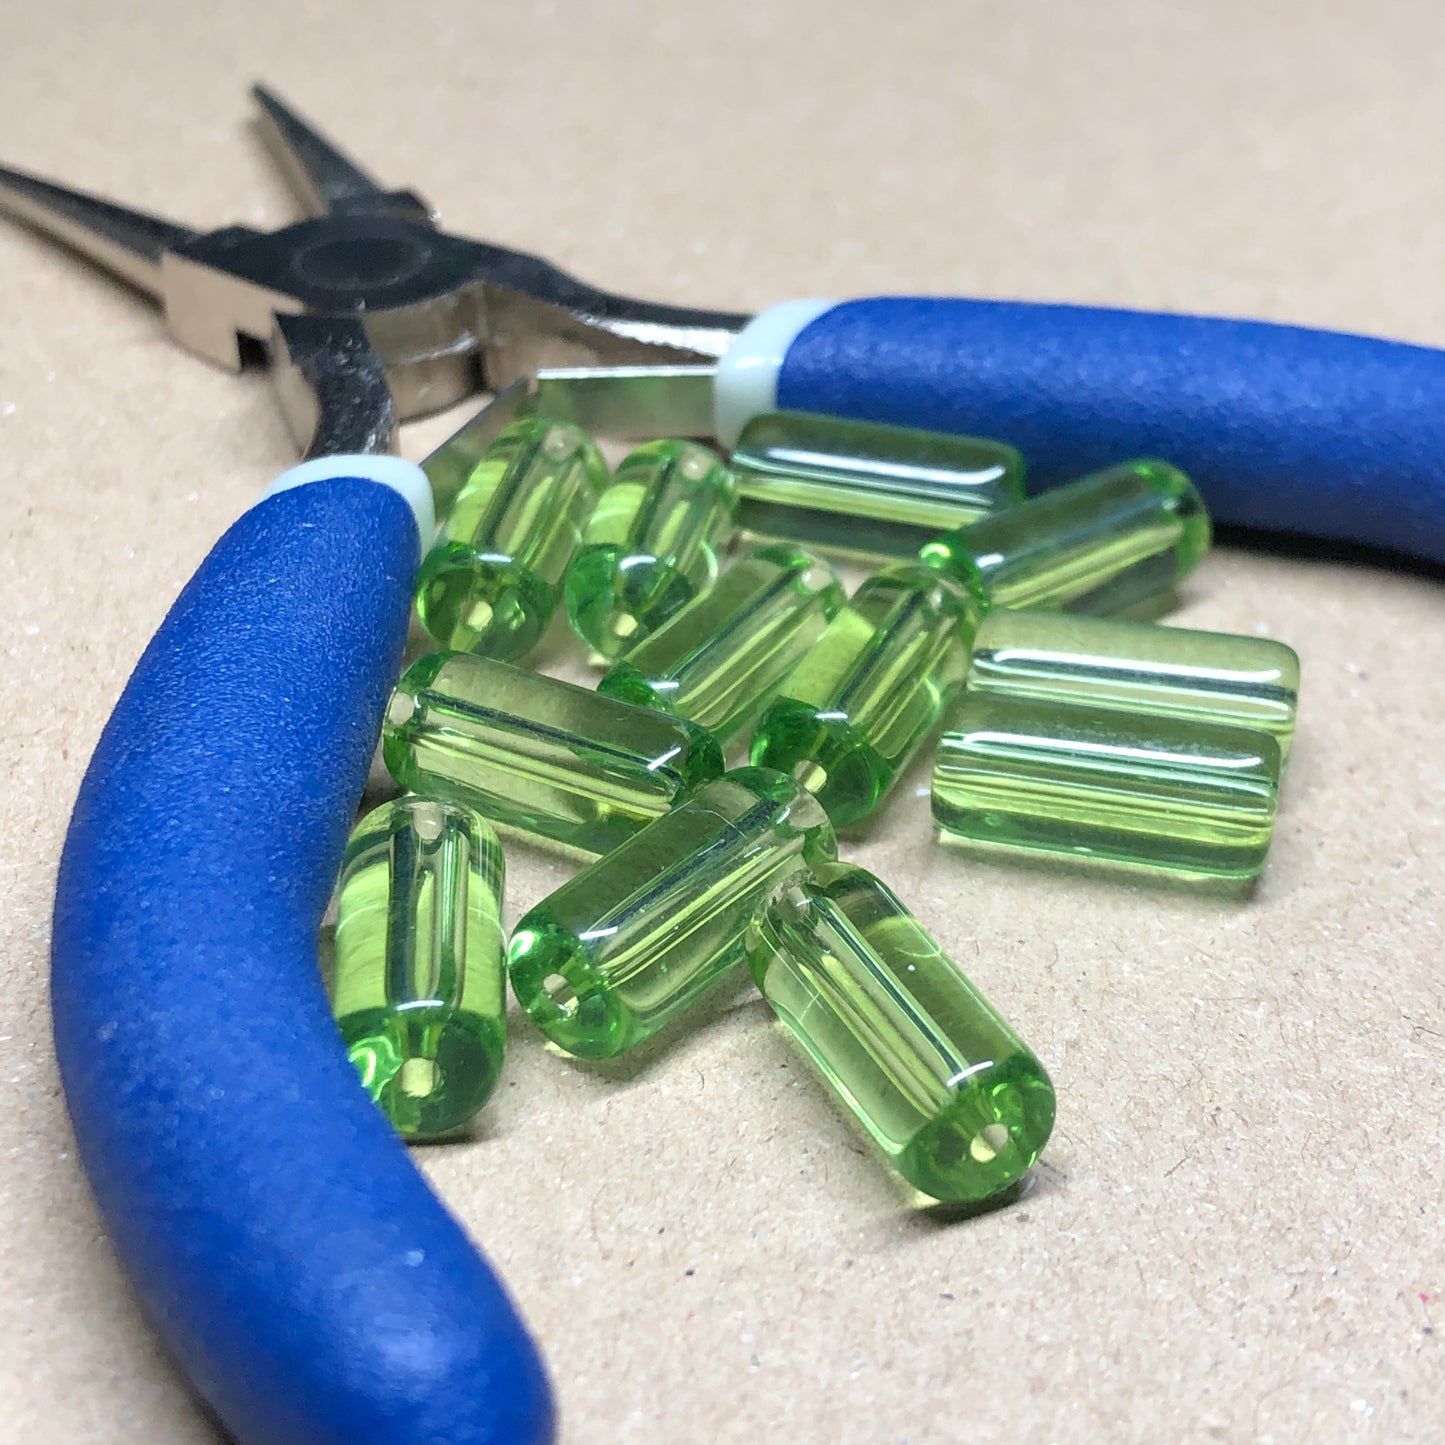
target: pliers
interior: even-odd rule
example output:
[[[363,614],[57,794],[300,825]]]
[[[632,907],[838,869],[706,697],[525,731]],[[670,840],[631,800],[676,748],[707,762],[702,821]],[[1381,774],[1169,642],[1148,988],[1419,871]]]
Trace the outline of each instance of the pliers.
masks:
[[[308,460],[282,477],[221,539],[172,608],[126,686],[84,778],[60,865],[52,947],[55,1044],[80,1153],[107,1224],[151,1318],[202,1394],[243,1445],[544,1442],[554,1431],[549,1389],[538,1357],[501,1286],[410,1163],[340,1049],[316,968],[316,938],[406,635],[413,575],[433,525],[433,494],[453,488],[508,407],[490,407],[417,469],[388,454],[397,421],[490,389],[618,428],[733,436],[750,414],[780,406],[1001,436],[1025,450],[1035,484],[1048,485],[1127,455],[1162,454],[1193,472],[1221,521],[1370,543],[1445,561],[1445,353],[1396,343],[1253,323],[1002,302],[914,299],[789,303],[754,317],[631,301],[583,284],[536,256],[444,234],[415,193],[382,189],[275,98],[258,88],[264,129],[312,217],[269,234],[235,226],[205,235],[14,171],[0,170],[0,204],[158,298],[178,341],[233,368],[253,341],[267,348],[286,413]]]

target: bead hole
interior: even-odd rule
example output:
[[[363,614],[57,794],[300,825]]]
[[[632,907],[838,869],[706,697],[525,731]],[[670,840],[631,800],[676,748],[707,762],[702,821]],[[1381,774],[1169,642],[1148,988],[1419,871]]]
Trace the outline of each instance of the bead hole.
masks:
[[[409,721],[416,711],[416,703],[413,697],[406,693],[398,691],[394,693],[390,702],[387,713],[387,720],[394,726],[400,727]]]
[[[807,791],[815,794],[827,783],[828,771],[815,761],[805,758],[799,760],[792,769],[792,777]]]
[[[970,1144],[969,1154],[977,1163],[984,1164],[991,1162],[1010,1143],[1010,1137],[1007,1127],[999,1123],[993,1123],[986,1126],[975,1135]]]
[[[542,991],[557,1010],[564,1016],[569,1016],[576,1011],[578,1004],[578,996],[570,982],[563,975],[554,973],[547,976],[542,980],[541,987]]]
[[[412,811],[413,828],[419,839],[427,843],[435,842],[442,834],[444,827],[444,820],[441,810],[436,804],[429,802],[415,804]]]
[[[402,1064],[397,1080],[402,1092],[413,1098],[427,1098],[435,1092],[440,1082],[440,1071],[436,1062],[427,1058],[409,1058]]]

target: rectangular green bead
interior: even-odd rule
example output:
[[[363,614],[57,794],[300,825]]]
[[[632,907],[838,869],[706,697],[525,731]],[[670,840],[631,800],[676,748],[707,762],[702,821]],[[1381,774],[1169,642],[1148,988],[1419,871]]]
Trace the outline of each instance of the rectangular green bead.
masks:
[[[383,727],[383,756],[394,779],[412,791],[467,803],[495,823],[592,853],[606,853],[668,810],[680,794],[723,771],[722,751],[710,734],[689,721],[626,703],[548,676],[468,654],[438,652],[419,659],[403,675],[392,698]]]
[[[750,746],[753,763],[788,773],[818,796],[837,827],[860,823],[878,807],[922,742],[936,727],[965,678],[969,648],[982,611],[977,593],[919,562],[886,568],[863,581],[846,607],[838,611],[815,646],[796,665],[758,723]]]
[[[842,586],[831,566],[803,549],[777,543],[753,551],[728,568],[710,588],[634,648],[601,679],[597,688],[608,695],[692,719],[723,743],[761,713],[793,666],[813,648],[844,601]]]
[[[1056,1100],[1049,1076],[1020,1038],[972,985],[903,903],[875,876],[853,865],[825,864],[772,894],[749,933],[749,966],[764,997],[903,1177],[924,1193],[948,1202],[982,1203],[1015,1183],[1037,1159],[1053,1127]]]
[[[1298,655],[1282,642],[1255,636],[1226,634],[1065,613],[997,609],[984,620],[977,633],[965,688],[968,693],[989,693],[1260,729],[1273,736],[1286,759],[1295,725],[1300,669]]]
[[[611,1058],[635,1046],[681,1014],[700,994],[744,960],[746,930],[768,892],[837,855],[834,834],[819,803],[789,778],[765,769],[739,769],[701,786],[669,813],[585,869],[519,921],[511,941],[508,966],[515,995],[534,1022],[557,1046],[579,1057]]]
[[[1274,826],[1281,761],[1279,746],[1269,733],[1193,718],[1178,718],[979,692],[964,694],[939,741],[933,778],[933,812],[943,840],[1095,860],[1201,877],[1248,880],[1262,870]]]
[[[1023,608],[1064,608],[1097,614],[1115,613],[1174,586],[1193,570],[1210,546],[1211,525],[1202,500],[1188,476],[1166,463],[1139,459],[1097,472],[929,542],[920,551],[921,560],[983,590],[992,606]]]
[[[1024,463],[1016,449],[996,441],[805,413],[782,412],[757,415],[743,430],[730,461],[740,491],[739,526],[754,537],[792,541],[855,557],[910,559],[935,534],[965,525],[1023,499]]]
[[[503,942],[500,906],[505,866],[495,833],[475,811],[449,802],[405,796],[377,807],[356,827],[348,843],[340,879],[330,995],[338,1026],[364,1086],[402,1136],[415,1139],[438,1138],[463,1128],[493,1092],[501,1069],[505,1047]]]
[[[712,451],[688,440],[664,439],[639,446],[619,463],[588,522],[581,543],[568,568],[562,593],[572,628],[602,662],[616,661],[712,585],[718,569],[718,557],[732,536],[737,499],[732,474]]]
[[[542,638],[560,597],[563,578],[607,478],[606,462],[589,437],[574,426],[540,417],[524,417],[503,429],[472,468],[417,576],[417,613],[427,632],[442,646],[505,660],[517,659]]]

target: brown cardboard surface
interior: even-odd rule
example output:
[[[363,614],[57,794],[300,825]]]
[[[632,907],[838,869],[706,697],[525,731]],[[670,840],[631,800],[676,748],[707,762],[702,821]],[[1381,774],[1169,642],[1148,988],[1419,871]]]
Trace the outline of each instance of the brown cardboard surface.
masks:
[[[1298,744],[1268,875],[1247,903],[1033,868],[967,862],[934,846],[918,767],[875,829],[845,850],[889,879],[1039,1051],[1060,1089],[1059,1127],[1026,1195],[1007,1209],[962,1222],[911,1205],[745,990],[718,998],[692,1028],[612,1068],[569,1066],[519,1023],[505,1082],[475,1143],[419,1152],[419,1162],[503,1271],[549,1356],[570,1445],[778,1440],[817,1442],[1438,1442],[1445,1434],[1445,995],[1440,958],[1444,590],[1431,576],[1221,547],[1190,582],[1174,621],[1281,637],[1301,652],[1305,682]],[[393,184],[416,184],[459,230],[539,250],[598,282],[662,299],[750,309],[787,296],[927,291],[1081,300],[1289,319],[1445,344],[1443,11],[1429,0],[1166,6],[1135,0],[865,4],[861,0],[381,5],[268,0],[242,5],[9,1],[0,46],[0,156],[198,224],[281,224],[292,207],[246,124],[248,80],[264,76]],[[4,495],[0,673],[7,785],[0,797],[0,1440],[170,1445],[214,1439],[146,1330],[108,1250],[75,1159],[47,1043],[47,911],[67,812],[91,746],[139,650],[205,549],[292,454],[263,375],[227,376],[180,352],[136,297],[8,224],[0,226],[0,485]],[[562,862],[511,849],[512,917],[567,875]],[[436,420],[406,432],[414,457],[447,429]]]

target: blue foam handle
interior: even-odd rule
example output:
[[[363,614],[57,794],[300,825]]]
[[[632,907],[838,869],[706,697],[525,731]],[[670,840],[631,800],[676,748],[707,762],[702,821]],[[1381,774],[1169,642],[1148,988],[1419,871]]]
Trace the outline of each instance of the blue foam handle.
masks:
[[[1156,455],[1189,471],[1218,522],[1384,547],[1438,562],[1445,561],[1445,352],[1396,342],[1264,323],[1056,305],[950,299],[878,298],[839,304],[807,325],[792,343],[778,376],[778,406],[1006,439],[1024,452],[1032,488],[1050,487],[1125,458]]]
[[[332,1020],[317,966],[317,934],[368,768],[386,695],[400,667],[419,542],[408,504],[389,488],[350,477],[302,486],[260,502],[223,537],[183,592],[140,661],[101,739],[81,788],[59,871],[52,953],[55,1046],[80,1153],[114,1243],[154,1324],[201,1394],[242,1445],[529,1445],[553,1438],[549,1390],[537,1355],[500,1283],[423,1180],[359,1083]]]

